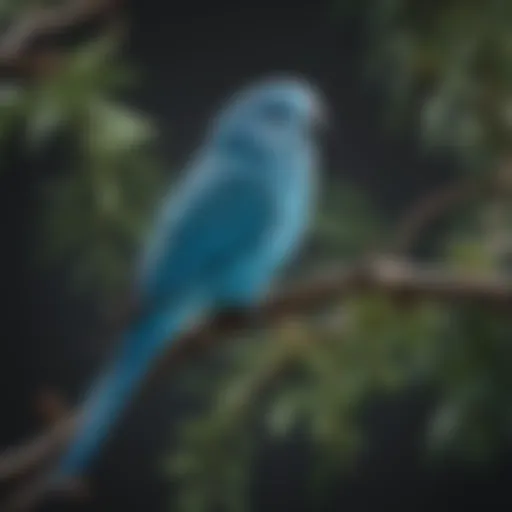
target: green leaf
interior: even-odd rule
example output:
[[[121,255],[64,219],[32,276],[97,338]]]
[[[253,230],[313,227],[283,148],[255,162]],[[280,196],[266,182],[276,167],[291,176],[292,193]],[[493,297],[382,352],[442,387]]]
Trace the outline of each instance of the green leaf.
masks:
[[[33,107],[26,124],[26,135],[28,148],[36,151],[41,149],[64,124],[66,120],[66,115],[57,97],[50,91],[46,94],[40,95]]]
[[[146,116],[135,110],[111,102],[97,101],[89,106],[87,128],[84,134],[86,147],[94,155],[100,155],[113,156],[124,153],[129,154],[152,139],[155,133],[152,123]]]
[[[273,401],[267,412],[267,425],[272,435],[280,437],[285,437],[297,423],[300,417],[304,415],[305,398],[299,390],[288,390],[280,393]]]

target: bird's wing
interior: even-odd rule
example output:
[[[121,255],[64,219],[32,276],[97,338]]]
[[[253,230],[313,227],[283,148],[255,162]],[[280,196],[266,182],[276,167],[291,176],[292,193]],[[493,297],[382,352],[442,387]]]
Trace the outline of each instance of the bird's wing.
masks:
[[[208,279],[221,273],[233,262],[237,261],[258,246],[264,236],[272,228],[275,208],[261,180],[240,176],[227,175],[214,180],[201,188],[187,200],[168,222],[163,222],[155,235],[155,242],[149,251],[142,280],[142,287],[147,301],[152,302],[167,299],[174,294],[178,295],[200,284],[204,284]]]

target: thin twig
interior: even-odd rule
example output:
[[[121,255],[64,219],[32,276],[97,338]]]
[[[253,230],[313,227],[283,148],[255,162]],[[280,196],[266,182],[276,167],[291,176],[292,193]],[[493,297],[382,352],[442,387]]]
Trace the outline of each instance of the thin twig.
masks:
[[[57,8],[39,8],[28,11],[25,16],[8,28],[6,32],[0,40],[0,60],[11,63],[22,58],[27,50],[36,39],[42,36],[52,35],[77,26],[107,12],[117,4],[120,0],[72,0]]]
[[[405,254],[412,250],[419,236],[424,233],[427,228],[449,211],[460,205],[460,204],[488,191],[489,183],[478,180],[467,180],[453,183],[436,190],[432,193],[421,198],[418,202],[414,203],[411,209],[407,211],[402,220],[398,225],[396,232],[393,250],[393,254]]]

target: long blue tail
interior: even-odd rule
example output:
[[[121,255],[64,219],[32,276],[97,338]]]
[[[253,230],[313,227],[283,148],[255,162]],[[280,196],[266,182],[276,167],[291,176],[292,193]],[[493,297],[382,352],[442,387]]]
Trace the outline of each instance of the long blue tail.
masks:
[[[103,375],[98,379],[88,395],[82,412],[83,416],[73,441],[57,467],[56,479],[77,477],[85,470],[97,452],[115,422],[129,401],[137,385],[148,370],[150,365],[163,348],[168,346],[170,341],[176,338],[189,317],[184,307],[173,313],[166,312],[146,318],[139,322],[128,331],[114,360]]]

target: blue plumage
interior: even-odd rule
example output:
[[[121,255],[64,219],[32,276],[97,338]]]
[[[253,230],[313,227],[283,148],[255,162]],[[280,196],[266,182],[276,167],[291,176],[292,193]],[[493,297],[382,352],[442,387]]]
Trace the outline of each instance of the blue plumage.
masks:
[[[58,469],[58,477],[74,477],[86,470],[112,425],[156,356],[198,317],[220,307],[252,307],[268,289],[277,271],[297,249],[307,226],[312,206],[317,152],[314,129],[322,113],[319,95],[307,84],[297,79],[268,79],[240,91],[217,116],[187,171],[184,182],[166,199],[142,259],[136,283],[136,290],[146,312],[125,334],[116,357],[91,390],[85,404],[83,420],[73,442],[61,460]]]

